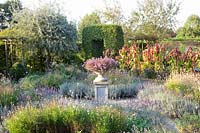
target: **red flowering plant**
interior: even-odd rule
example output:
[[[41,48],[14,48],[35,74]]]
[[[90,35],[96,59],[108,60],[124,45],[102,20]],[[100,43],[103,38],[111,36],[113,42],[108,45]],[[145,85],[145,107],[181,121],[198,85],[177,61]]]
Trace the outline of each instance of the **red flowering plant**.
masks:
[[[141,52],[137,46],[136,45],[136,44],[129,46],[125,46],[121,49],[119,50],[119,54],[116,58],[121,69],[133,71],[135,70],[139,70],[139,72],[149,71],[154,72],[158,74],[163,74],[167,72],[174,71],[190,71],[194,70],[194,68],[198,67],[199,69],[200,65],[200,51],[198,50],[194,50],[190,46],[188,50],[182,53],[178,48],[175,48],[168,52],[164,46],[157,43],[153,46],[147,45],[146,49]]]
[[[96,58],[88,59],[83,65],[83,67],[87,70],[92,72],[97,73],[103,74],[112,68],[117,66],[117,62],[113,59],[112,58],[104,57],[105,58],[99,57],[101,58]]]
[[[172,49],[166,57],[166,60],[171,68],[172,71],[174,71],[178,70],[179,72],[182,71],[190,71],[194,70],[195,67],[198,67],[198,63],[200,59],[200,51],[195,51],[191,48],[193,47],[189,47],[184,53],[181,53],[178,48]]]
[[[162,71],[164,68],[164,63],[163,65],[165,53],[166,52],[164,47],[160,46],[157,42],[154,47],[149,47],[151,46],[147,45],[147,49],[143,50],[142,53],[143,61],[142,65],[142,69],[149,68],[154,69],[156,71]]]
[[[175,48],[173,49],[169,52],[165,58],[167,62],[168,63],[170,68],[168,68],[172,71],[176,71],[176,70],[180,71],[180,67],[181,68],[183,63],[181,62],[182,56],[182,54],[178,48]]]
[[[129,70],[134,71],[132,70],[139,69],[140,71],[140,55],[139,48],[135,45],[137,44],[132,44],[134,45],[129,46],[131,47],[125,46],[121,49],[119,50],[119,54],[116,58],[121,69]]]

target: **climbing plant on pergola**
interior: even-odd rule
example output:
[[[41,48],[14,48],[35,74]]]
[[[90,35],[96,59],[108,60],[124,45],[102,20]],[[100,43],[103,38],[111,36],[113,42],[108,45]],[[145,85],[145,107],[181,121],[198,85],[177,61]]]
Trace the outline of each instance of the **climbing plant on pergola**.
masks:
[[[124,45],[123,31],[121,27],[122,26],[114,25],[92,25],[87,27],[86,26],[83,30],[82,35],[82,46],[84,50],[86,59],[87,58],[96,57],[102,56],[104,50],[109,49],[114,53],[116,54],[120,48]]]

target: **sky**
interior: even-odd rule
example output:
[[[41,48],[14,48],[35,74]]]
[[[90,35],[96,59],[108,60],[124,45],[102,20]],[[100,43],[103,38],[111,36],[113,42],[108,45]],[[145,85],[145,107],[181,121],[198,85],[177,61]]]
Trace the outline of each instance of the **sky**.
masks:
[[[71,20],[77,22],[85,15],[97,9],[103,9],[105,6],[104,2],[106,1],[111,3],[114,1],[112,0],[21,0],[24,7],[34,8],[46,3],[59,3],[59,5],[63,11],[64,14]],[[193,14],[199,15],[200,17],[200,0],[179,0],[181,3],[181,5],[179,13],[177,16],[177,27],[183,26],[187,18],[188,17]],[[137,8],[137,1],[139,0],[118,0],[122,7],[123,11],[126,15],[126,16],[130,14],[131,12]],[[7,1],[5,0],[0,0],[0,3]],[[41,2],[40,3],[40,4],[37,3]]]

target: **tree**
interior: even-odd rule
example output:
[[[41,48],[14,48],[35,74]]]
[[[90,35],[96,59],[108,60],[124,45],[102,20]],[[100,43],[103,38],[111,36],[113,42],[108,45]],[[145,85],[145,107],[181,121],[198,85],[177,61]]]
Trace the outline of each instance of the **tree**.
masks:
[[[177,33],[177,37],[192,38],[200,37],[200,17],[197,15],[190,15],[187,19],[187,20],[184,25],[184,26],[179,29],[178,29]]]
[[[175,29],[176,25],[176,15],[178,14],[180,5],[181,4],[176,1],[172,1],[156,0],[145,0],[138,2],[138,9],[132,12],[130,20],[129,19],[132,28],[137,32],[144,34],[153,36],[157,36],[159,38],[164,38],[167,36]]]
[[[7,1],[5,2],[7,3],[0,4],[0,30],[2,30],[9,27],[9,23],[10,23],[12,19],[13,13],[14,12],[21,10],[22,10],[22,5],[20,1],[21,0],[9,0]]]
[[[65,62],[69,61],[69,57],[76,49],[76,38],[77,40],[76,31],[76,27],[74,23],[67,21],[66,17],[61,14],[57,8],[49,6],[45,6],[34,10],[24,9],[21,11],[14,14],[14,17],[10,28],[4,32],[8,36],[12,36],[18,39],[24,39],[21,48],[26,51],[25,55],[30,65],[38,69],[38,65],[40,70],[45,70],[43,69],[49,70],[52,62],[59,62],[57,61]]]
[[[104,3],[105,1],[105,10],[102,10],[100,13],[100,14],[102,18],[103,23],[108,23],[122,26],[125,20],[125,17],[121,6],[119,2],[120,1],[114,0],[113,2],[109,3],[107,3],[109,2],[105,0]]]
[[[128,21],[126,20],[129,20],[125,17],[124,13],[125,14],[122,9],[121,5],[118,0],[111,0],[113,1],[104,0],[105,6],[106,8],[104,10],[100,11],[99,12],[100,17],[101,15],[102,23],[114,24],[117,25],[122,26],[122,27],[124,34],[124,42],[127,43],[128,43],[129,40],[133,33],[132,29],[131,29]]]
[[[78,41],[81,42],[82,42],[82,32],[84,28],[90,25],[99,24],[101,24],[101,21],[99,15],[98,16],[97,12],[92,12],[91,14],[87,14],[82,18],[78,24]]]

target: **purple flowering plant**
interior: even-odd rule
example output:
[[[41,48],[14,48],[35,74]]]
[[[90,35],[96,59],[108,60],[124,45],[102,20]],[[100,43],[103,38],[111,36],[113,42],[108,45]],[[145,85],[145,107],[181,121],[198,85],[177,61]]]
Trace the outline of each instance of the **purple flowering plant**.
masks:
[[[117,66],[117,62],[113,59],[112,58],[104,57],[105,58],[99,57],[101,58],[96,58],[88,59],[83,65],[84,68],[89,71],[98,73],[103,74],[110,69]]]

